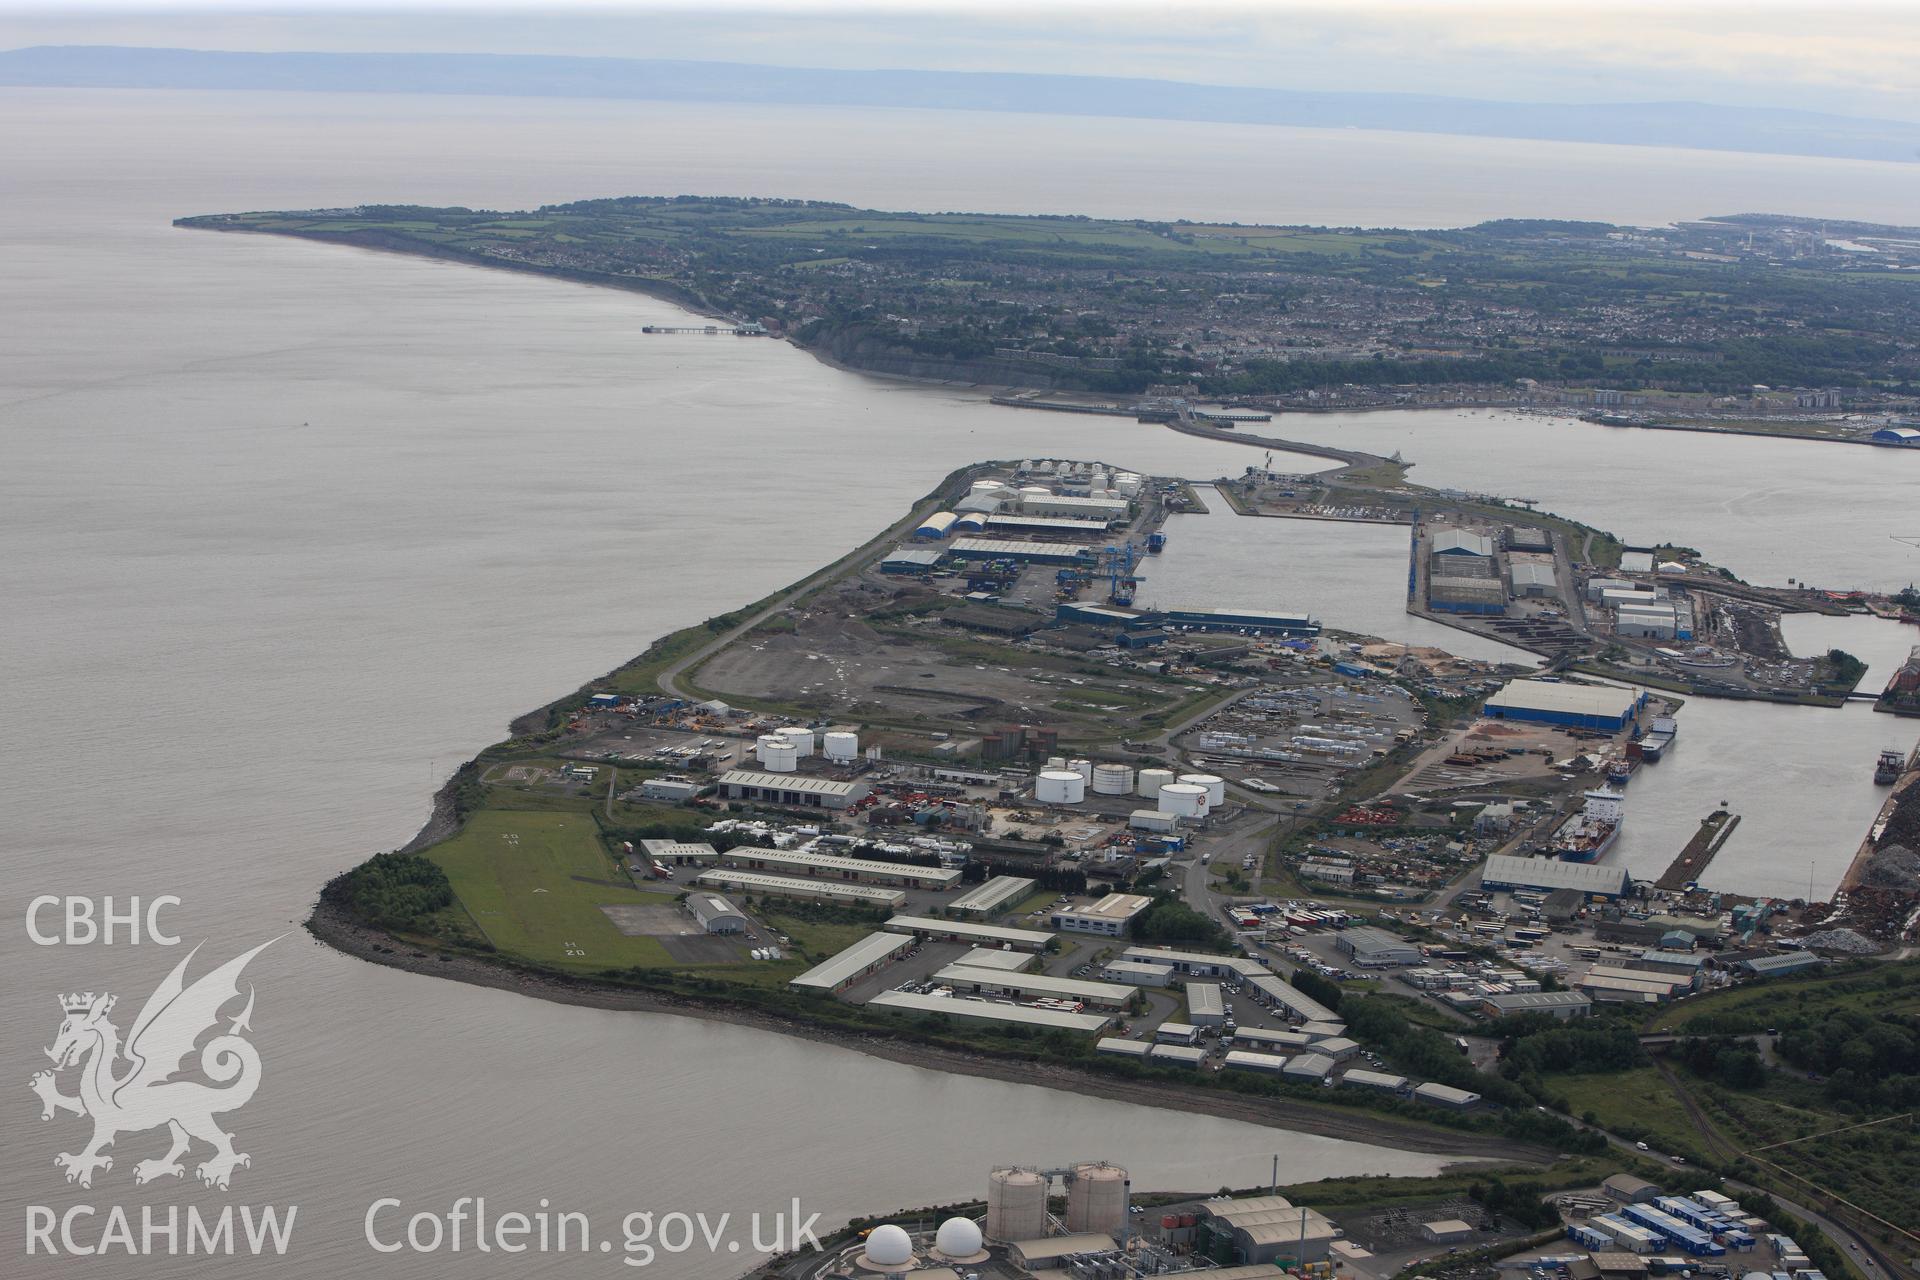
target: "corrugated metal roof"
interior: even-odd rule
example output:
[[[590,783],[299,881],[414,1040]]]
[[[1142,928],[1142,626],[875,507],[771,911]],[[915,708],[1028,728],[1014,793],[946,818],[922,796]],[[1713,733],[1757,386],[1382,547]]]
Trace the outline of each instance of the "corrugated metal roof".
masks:
[[[968,983],[1035,994],[1092,999],[1112,1003],[1124,1003],[1137,989],[1131,985],[1091,981],[1043,974],[1026,974],[991,968],[974,969],[957,963],[939,969],[933,976],[938,981],[957,985]]]
[[[723,785],[751,786],[825,795],[850,795],[863,784],[789,773],[773,773],[745,770],[730,770],[721,775],[719,782]]]
[[[1554,859],[1495,854],[1489,856],[1482,873],[1482,883],[1493,886],[1515,886],[1548,890],[1573,889],[1583,892],[1619,896],[1625,893],[1631,880],[1625,867],[1567,862]]]
[[[1612,717],[1630,716],[1641,694],[1631,689],[1552,682],[1533,679],[1514,679],[1486,701],[1489,709],[1497,708]]]
[[[902,1011],[939,1013],[957,1017],[1091,1033],[1104,1029],[1111,1019],[1105,1015],[1067,1012],[951,997],[937,997],[897,991],[886,991],[875,996],[866,1006]]]
[[[1054,935],[1049,932],[908,915],[895,915],[884,926],[888,931],[934,934],[999,942],[1010,942],[1016,945],[1043,947],[1053,940]]]
[[[1494,552],[1493,540],[1489,536],[1457,528],[1434,528],[1431,537],[1431,550],[1436,553],[1465,553],[1489,558]]]
[[[852,976],[911,947],[915,940],[910,936],[875,932],[856,942],[827,960],[790,980],[791,986],[832,990]]]
[[[989,911],[1030,890],[1037,881],[1030,878],[1006,875],[999,875],[989,879],[951,901],[948,905],[947,910],[974,910]]]
[[[845,882],[804,877],[792,877],[737,870],[714,870],[701,873],[695,882],[742,890],[758,889],[778,895],[789,894],[804,896],[835,897],[893,906],[905,900],[904,890],[860,885]]]

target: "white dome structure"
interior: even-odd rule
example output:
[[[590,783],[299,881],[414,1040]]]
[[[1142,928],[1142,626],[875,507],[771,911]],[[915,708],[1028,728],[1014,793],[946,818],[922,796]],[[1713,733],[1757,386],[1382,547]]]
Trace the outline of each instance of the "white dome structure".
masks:
[[[904,1269],[913,1265],[913,1249],[911,1239],[905,1230],[896,1225],[887,1224],[873,1229],[866,1240],[862,1260],[863,1265],[875,1270]]]
[[[966,1217],[952,1217],[943,1222],[937,1230],[934,1250],[943,1260],[959,1263],[971,1263],[985,1260],[987,1256],[983,1246],[983,1234],[979,1225]]]

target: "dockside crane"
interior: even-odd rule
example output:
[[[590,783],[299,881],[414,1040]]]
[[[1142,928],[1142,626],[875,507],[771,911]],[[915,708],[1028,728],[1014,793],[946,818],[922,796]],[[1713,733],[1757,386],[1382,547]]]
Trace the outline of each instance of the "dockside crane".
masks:
[[[1109,581],[1108,603],[1120,607],[1132,606],[1137,586],[1145,578],[1135,570],[1141,556],[1138,549],[1130,542],[1122,545],[1103,547],[1099,553],[1098,572]]]

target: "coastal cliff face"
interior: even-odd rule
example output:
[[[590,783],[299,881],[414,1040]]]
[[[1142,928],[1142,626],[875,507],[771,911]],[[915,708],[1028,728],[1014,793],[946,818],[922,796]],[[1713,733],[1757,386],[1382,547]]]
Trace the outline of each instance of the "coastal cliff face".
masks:
[[[841,326],[810,334],[798,344],[816,355],[847,368],[879,375],[926,381],[963,383],[1038,389],[1082,389],[1087,385],[1067,370],[1051,371],[1020,362],[990,358],[964,359],[919,352],[890,341],[886,337],[865,326]]]

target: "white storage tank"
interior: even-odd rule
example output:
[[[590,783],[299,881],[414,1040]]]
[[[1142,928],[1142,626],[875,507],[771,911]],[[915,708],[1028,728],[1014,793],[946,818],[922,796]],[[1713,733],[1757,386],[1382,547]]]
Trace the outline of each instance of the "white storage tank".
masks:
[[[1063,770],[1067,768],[1067,761],[1065,757],[1057,756],[1052,756],[1047,759],[1044,767],[1049,770]]]
[[[1175,775],[1171,770],[1160,768],[1147,768],[1139,771],[1137,775],[1137,793],[1141,798],[1152,799],[1157,798],[1162,788],[1176,781]]]
[[[1068,1181],[1066,1225],[1068,1231],[1119,1235],[1127,1228],[1131,1181],[1125,1169],[1104,1163],[1082,1163],[1074,1166]]]
[[[1093,766],[1091,783],[1093,791],[1097,794],[1111,796],[1128,795],[1134,784],[1134,770],[1128,765],[1112,763],[1103,763]]]
[[[767,761],[769,749],[782,744],[784,740],[776,735],[769,734],[760,736],[756,739],[755,748],[755,755],[758,762],[764,766]]]
[[[1047,1233],[1047,1181],[1035,1169],[1003,1168],[991,1171],[987,1196],[987,1210],[984,1227],[986,1239],[1002,1242],[1043,1238]]]
[[[976,493],[988,492],[1002,488],[1002,482],[994,479],[984,479],[973,482],[970,487],[970,491]]]
[[[808,758],[813,755],[815,747],[815,734],[811,729],[794,727],[779,729],[774,736],[781,738],[793,747],[798,758]]]
[[[1186,783],[1169,783],[1159,789],[1156,801],[1159,811],[1171,813],[1181,817],[1204,817],[1208,810],[1207,792],[1204,787]]]
[[[1091,782],[1093,774],[1093,765],[1090,759],[1073,759],[1068,762],[1067,769],[1077,773],[1087,782]]]
[[[1115,487],[1121,495],[1130,498],[1137,496],[1143,485],[1142,477],[1136,473],[1124,472],[1118,475],[1115,480]]]
[[[847,731],[828,731],[823,737],[823,753],[827,759],[842,763],[855,762],[859,755],[858,733]]]
[[[1084,800],[1086,781],[1079,773],[1068,770],[1044,770],[1036,777],[1035,796],[1037,802],[1051,804],[1077,804]]]
[[[1179,780],[1182,783],[1198,786],[1206,790],[1209,807],[1223,805],[1225,798],[1225,780],[1217,775],[1195,773],[1182,775]]]
[[[792,772],[797,769],[798,753],[793,744],[785,739],[776,739],[764,746],[760,754],[760,759],[763,766],[769,772],[781,773]]]

